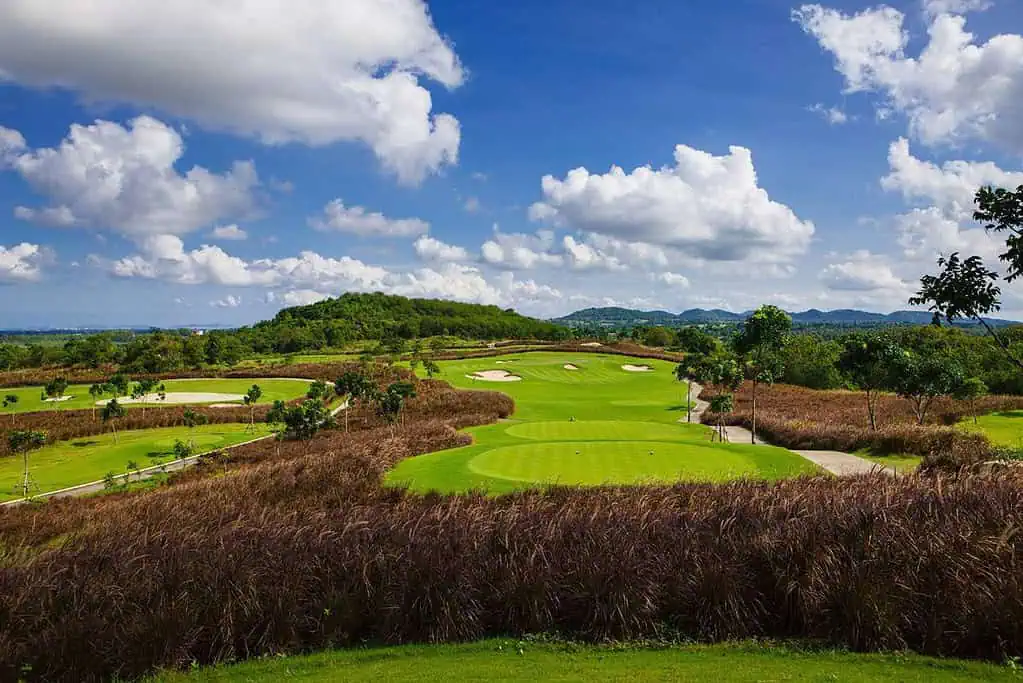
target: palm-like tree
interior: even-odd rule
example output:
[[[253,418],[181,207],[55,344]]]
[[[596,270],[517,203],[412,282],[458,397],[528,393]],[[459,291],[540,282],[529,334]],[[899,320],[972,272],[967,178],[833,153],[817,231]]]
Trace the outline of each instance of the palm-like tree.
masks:
[[[250,408],[250,429],[254,431],[254,412],[256,404],[262,396],[262,391],[260,387],[254,383],[243,398],[244,404]]]
[[[113,434],[115,443],[118,443],[118,436],[115,424],[116,420],[126,416],[126,409],[118,402],[116,398],[113,398],[105,404],[101,413],[102,422],[110,424]]]
[[[45,445],[47,437],[45,432],[25,430],[12,431],[8,437],[8,446],[12,452],[22,454],[24,466],[24,472],[22,488],[22,497],[28,499],[31,486],[31,481],[29,473],[29,453]]]
[[[96,416],[96,405],[102,396],[108,392],[109,388],[105,383],[97,383],[90,386],[89,393],[92,398],[92,407],[93,419],[95,422]]]
[[[15,394],[7,394],[3,401],[3,406],[5,409],[10,408],[11,412],[10,413],[12,427],[15,423],[15,412],[14,407],[19,401],[19,396]]]

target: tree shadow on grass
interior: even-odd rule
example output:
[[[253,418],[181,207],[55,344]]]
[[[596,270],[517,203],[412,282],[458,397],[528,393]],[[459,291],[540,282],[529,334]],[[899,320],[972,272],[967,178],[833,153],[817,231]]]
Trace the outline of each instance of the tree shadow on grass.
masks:
[[[86,441],[79,441],[71,442],[71,446],[78,448],[83,448],[95,445],[99,443],[98,441],[94,440],[90,440]]]

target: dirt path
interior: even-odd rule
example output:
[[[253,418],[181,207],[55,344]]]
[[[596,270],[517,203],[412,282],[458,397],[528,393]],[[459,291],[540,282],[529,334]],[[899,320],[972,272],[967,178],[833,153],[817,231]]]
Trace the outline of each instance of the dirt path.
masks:
[[[896,475],[895,470],[848,453],[823,450],[799,450],[793,452],[814,463],[823,469],[838,476],[862,474],[878,470],[890,475]],[[734,444],[746,444],[767,445],[767,443],[758,437],[754,438],[751,431],[741,426],[725,426],[727,441]],[[709,402],[696,398],[691,413],[693,422],[698,424],[703,414],[709,407]],[[691,394],[698,397],[704,387],[690,380]],[[686,422],[685,417],[679,422]]]

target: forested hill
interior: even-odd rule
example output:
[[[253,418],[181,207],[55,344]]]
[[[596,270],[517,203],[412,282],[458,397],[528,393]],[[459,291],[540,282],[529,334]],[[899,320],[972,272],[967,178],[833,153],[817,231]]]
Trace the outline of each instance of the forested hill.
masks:
[[[369,294],[349,293],[339,297],[304,306],[283,309],[271,320],[259,323],[246,331],[255,336],[268,337],[274,340],[273,347],[315,348],[319,346],[337,346],[353,340],[376,340],[392,337],[407,339],[444,335],[450,335],[473,339],[532,338],[546,340],[561,340],[569,337],[570,333],[564,326],[523,316],[510,309],[482,305],[430,299],[414,299],[378,293]]]
[[[741,322],[750,312],[737,313],[721,310],[690,309],[677,314],[664,311],[645,311],[615,307],[582,309],[554,321],[572,327],[587,325],[619,326],[650,325],[673,326],[704,323]],[[926,325],[932,322],[932,314],[925,311],[897,311],[890,314],[885,314],[854,310],[819,311],[815,308],[806,311],[790,313],[795,325],[833,325],[850,326],[896,324]],[[1019,324],[1010,320],[988,319],[989,324],[1001,326]]]

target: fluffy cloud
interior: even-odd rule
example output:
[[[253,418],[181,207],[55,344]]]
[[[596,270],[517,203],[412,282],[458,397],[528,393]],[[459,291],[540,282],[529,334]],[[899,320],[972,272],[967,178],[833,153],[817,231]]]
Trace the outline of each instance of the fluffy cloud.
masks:
[[[219,226],[213,229],[210,233],[210,238],[232,241],[242,241],[248,239],[248,233],[236,225],[231,225]]]
[[[224,298],[219,300],[211,301],[209,305],[219,308],[238,308],[242,303],[242,299],[233,295],[229,295]]]
[[[882,256],[863,251],[849,255],[844,261],[828,264],[819,274],[820,279],[829,289],[842,291],[865,292],[887,291],[900,295],[909,290],[909,285],[893,273],[890,266]]]
[[[430,224],[417,218],[405,219],[391,219],[378,212],[370,212],[362,207],[346,207],[340,199],[334,199],[324,207],[322,216],[309,219],[310,226],[323,231],[334,231],[370,237],[407,237],[425,234],[429,230]]]
[[[589,244],[577,241],[571,236],[564,236],[563,243],[565,258],[571,267],[578,270],[594,269],[611,270],[623,270],[627,267],[615,256]]]
[[[683,275],[672,272],[663,272],[653,276],[655,280],[670,286],[672,287],[687,288],[690,286],[690,280]]]
[[[570,171],[563,180],[547,175],[542,180],[543,200],[529,209],[533,219],[554,225],[622,240],[674,248],[693,258],[725,261],[744,260],[773,261],[786,260],[805,251],[814,232],[814,224],[799,219],[787,206],[771,200],[758,184],[750,150],[732,146],[727,156],[717,156],[683,145],[675,147],[675,166],[658,169],[643,166],[629,173],[618,167],[612,167],[606,175],[592,174],[584,167]]]
[[[0,28],[0,77],[30,86],[60,86],[79,92],[85,100],[126,102],[194,120],[207,127],[250,135],[272,145],[291,141],[320,146],[340,141],[360,141],[370,146],[383,164],[405,182],[415,182],[446,163],[456,162],[460,138],[459,122],[448,114],[433,114],[431,93],[419,83],[425,77],[452,89],[462,83],[464,74],[453,49],[435,30],[424,0],[310,0],[298,4],[252,0],[232,2],[137,0],[94,0],[84,5],[78,0],[7,0]]]
[[[468,261],[471,257],[469,252],[462,247],[448,244],[424,234],[414,242],[413,248],[418,257],[423,261],[450,262]]]
[[[513,270],[534,268],[541,265],[557,265],[562,263],[562,256],[549,253],[554,244],[554,233],[549,231],[538,231],[534,236],[521,233],[502,233],[495,224],[492,238],[481,245],[481,258],[483,262],[494,266]]]
[[[254,205],[253,190],[260,184],[254,167],[250,162],[236,162],[230,171],[221,175],[197,166],[182,174],[174,168],[184,152],[183,140],[177,131],[153,118],[141,115],[126,126],[100,120],[89,126],[72,125],[68,136],[58,147],[28,150],[18,132],[0,128],[0,146],[0,168],[7,167],[18,173],[38,192],[49,198],[53,205],[39,209],[19,206],[14,213],[19,218],[54,226],[80,226],[112,230],[129,237],[163,234],[185,234],[223,219],[248,213]]]
[[[35,244],[21,243],[10,247],[0,246],[0,283],[7,282],[29,282],[38,281],[42,274],[42,266],[50,260],[51,256],[47,249]]]
[[[895,224],[898,234],[898,241],[906,258],[931,263],[940,255],[947,255],[953,252],[961,252],[967,255],[980,255],[991,266],[1004,248],[1004,240],[991,235],[981,227],[966,228],[961,221],[951,217],[948,213],[934,207],[923,209],[916,209],[896,217]]]
[[[841,125],[847,123],[849,119],[848,115],[841,109],[834,107],[825,107],[821,102],[808,107],[810,111],[819,115],[831,125]]]
[[[891,172],[880,181],[886,190],[900,192],[909,200],[924,200],[957,216],[966,217],[972,214],[975,193],[979,187],[986,185],[1014,188],[1023,184],[1023,172],[1006,172],[991,162],[946,161],[942,166],[913,157],[907,139],[900,139],[890,145],[888,158]]]
[[[329,298],[329,295],[312,290],[304,289],[289,291],[280,296],[280,300],[285,307],[300,306],[309,305]]]
[[[974,36],[966,31],[966,18],[955,13],[977,8],[982,4],[971,0],[928,0],[928,41],[916,57],[906,55],[910,37],[904,27],[905,15],[889,6],[881,6],[850,15],[815,4],[802,6],[793,17],[827,51],[834,55],[838,72],[845,78],[847,92],[877,92],[885,98],[878,109],[885,115],[892,109],[908,116],[912,133],[925,144],[954,143],[962,139],[979,138],[1016,153],[1023,151],[1023,35],[1001,34],[983,43],[974,43]]]

